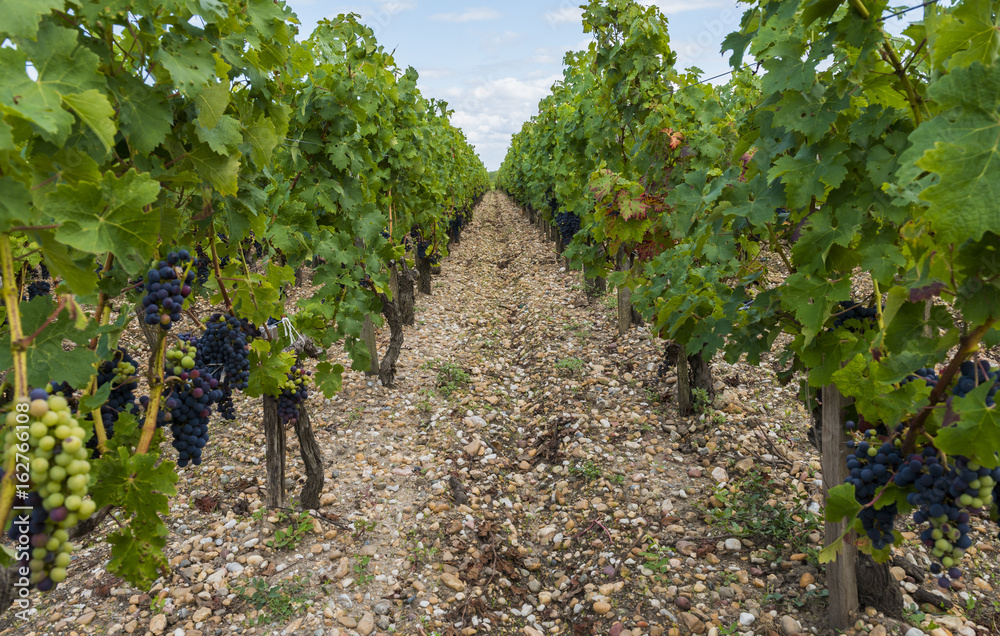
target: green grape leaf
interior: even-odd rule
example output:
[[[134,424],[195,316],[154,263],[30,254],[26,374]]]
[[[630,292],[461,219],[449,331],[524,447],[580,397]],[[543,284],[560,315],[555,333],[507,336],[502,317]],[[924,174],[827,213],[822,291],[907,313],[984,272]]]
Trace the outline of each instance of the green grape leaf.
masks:
[[[273,123],[268,117],[261,115],[254,123],[247,127],[243,140],[251,146],[251,157],[256,164],[262,168],[269,166],[272,160],[273,152],[280,140]]]
[[[212,52],[212,44],[208,39],[188,37],[183,31],[176,30],[171,38],[165,38],[160,48],[156,49],[152,57],[168,71],[172,80],[183,93],[189,96],[197,96],[215,75],[215,58]]]
[[[0,231],[7,232],[12,227],[29,224],[32,216],[31,195],[27,187],[21,182],[9,176],[2,176],[0,180],[0,223]]]
[[[840,485],[830,488],[826,497],[824,518],[827,522],[836,523],[846,519],[854,518],[863,508],[856,498],[855,487],[853,484],[840,484]]]
[[[16,48],[0,47],[0,104],[8,113],[36,125],[47,140],[60,145],[70,136],[74,119],[62,106],[64,95],[81,93],[91,89],[102,90],[106,83],[98,70],[99,58],[79,42],[77,31],[57,26],[47,21],[39,27],[37,43],[29,40],[20,41]],[[25,66],[30,62],[37,74],[36,78],[29,76]]]
[[[957,69],[931,85],[928,92],[944,112],[920,125],[910,136],[912,147],[905,152],[900,162],[912,164],[937,176],[919,195],[930,204],[925,217],[942,244],[979,240],[986,231],[995,231],[1000,224],[1000,209],[995,204],[1000,196],[1000,113],[1000,65],[987,68],[977,62],[966,68]],[[912,168],[900,170],[900,180],[915,178],[919,170]]]
[[[839,187],[847,175],[847,164],[849,159],[846,153],[847,145],[840,141],[833,141],[819,148],[805,144],[794,157],[786,155],[778,158],[767,174],[770,180],[780,177],[786,189],[789,203],[795,207],[803,208],[809,205],[812,198],[823,199],[827,188]]]
[[[932,39],[930,48],[932,60],[935,67],[946,67],[952,70],[978,62],[988,66],[994,64],[1000,54],[1000,16],[996,12],[995,3],[988,0],[965,0],[930,23]]]
[[[35,387],[43,387],[53,380],[59,382],[64,381],[75,387],[85,387],[94,371],[94,365],[98,360],[95,354],[82,345],[65,352],[63,345],[64,339],[80,344],[85,343],[92,334],[90,329],[82,331],[77,329],[75,322],[64,309],[59,317],[42,330],[27,348],[28,384]],[[50,296],[39,296],[29,302],[20,303],[23,331],[26,337],[33,335],[53,313],[55,305]],[[11,368],[13,364],[10,348],[10,333],[4,339],[7,345],[0,347],[0,368]]]
[[[0,0],[0,13],[4,18],[4,25],[0,29],[0,33],[17,38],[35,39],[43,16],[47,15],[53,10],[63,8],[64,0]]]
[[[113,119],[115,112],[104,94],[92,89],[79,94],[69,94],[62,97],[63,103],[70,107],[84,124],[92,130],[104,146],[106,152],[109,151],[114,142],[116,128]]]
[[[221,155],[226,155],[236,150],[237,145],[243,140],[240,131],[240,122],[228,115],[223,115],[218,121],[215,127],[210,129],[200,126],[195,126],[195,132],[198,139],[208,144],[211,149]]]
[[[824,323],[829,315],[834,304],[839,300],[850,297],[850,279],[846,277],[838,281],[825,279],[821,277],[797,271],[786,279],[787,292],[782,299],[782,303],[795,313],[796,318],[802,323],[802,328],[807,344],[822,330]]]
[[[281,345],[257,338],[250,346],[250,376],[245,394],[252,397],[259,397],[264,394],[277,395],[280,391],[280,384],[286,377],[295,361],[294,354],[281,352]],[[271,353],[272,348],[276,350],[275,354]]]
[[[238,191],[238,178],[240,166],[240,153],[222,154],[216,153],[208,143],[201,143],[188,154],[200,176],[209,183],[222,195],[236,195]]]
[[[878,396],[879,392],[870,376],[868,363],[863,355],[858,354],[841,369],[831,375],[838,389],[843,395],[856,398],[857,402],[869,402]]]
[[[987,407],[985,401],[987,395],[991,387],[989,383],[982,383],[964,397],[952,399],[951,405],[961,418],[955,425],[942,427],[934,439],[934,444],[937,449],[950,455],[961,455],[976,461],[986,468],[995,468],[1000,466],[1000,459],[996,454],[995,449],[1000,448],[1000,410],[996,407]]]
[[[130,273],[139,273],[139,268],[128,257],[133,254],[143,263],[152,258],[156,245],[159,228],[159,215],[142,209],[156,201],[161,186],[147,175],[130,170],[118,179],[111,173],[104,173],[101,183],[82,183],[77,187],[62,185],[45,197],[44,211],[56,219],[62,220],[61,226],[56,232],[56,239],[73,248],[92,254],[114,253]]]
[[[140,79],[127,75],[113,77],[109,80],[118,99],[120,128],[134,151],[141,155],[148,155],[162,143],[170,132],[173,119],[173,113],[162,92],[143,83]]]
[[[15,150],[16,148],[14,142],[11,126],[0,116],[0,151]]]
[[[169,572],[169,563],[163,555],[163,548],[167,545],[166,537],[169,531],[164,524],[153,524],[134,519],[125,529],[113,532],[107,536],[106,541],[112,546],[110,562],[107,567],[109,572],[121,577],[139,588],[148,588],[163,573]]]
[[[201,90],[194,100],[198,116],[195,123],[209,130],[215,128],[218,123],[223,116],[229,104],[231,93],[230,87],[223,83],[217,83]]]
[[[339,364],[332,364],[325,361],[319,363],[316,368],[315,380],[316,384],[323,393],[325,397],[330,398],[340,391],[342,387],[343,375],[345,368]]]
[[[135,514],[137,519],[146,520],[159,520],[159,515],[168,513],[169,497],[177,495],[175,485],[178,479],[173,461],[158,462],[160,458],[154,453],[132,454],[125,448],[119,448],[117,456],[110,454],[99,463],[100,469],[97,482],[91,492],[98,506],[111,505],[122,507]]]
[[[84,412],[91,412],[103,406],[107,401],[112,388],[112,383],[109,382],[99,387],[93,396],[82,396],[79,401],[80,410]]]
[[[53,275],[62,279],[72,292],[81,298],[85,298],[89,295],[94,295],[97,287],[98,277],[94,271],[95,267],[93,255],[80,253],[72,250],[66,245],[57,241],[55,237],[55,232],[49,231],[41,231],[34,234],[36,240],[39,244],[45,257],[45,262]]]

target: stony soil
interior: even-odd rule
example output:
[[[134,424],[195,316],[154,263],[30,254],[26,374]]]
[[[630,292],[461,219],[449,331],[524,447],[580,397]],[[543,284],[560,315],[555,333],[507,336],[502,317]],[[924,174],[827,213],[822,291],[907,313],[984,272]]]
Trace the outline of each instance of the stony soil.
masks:
[[[620,636],[700,633],[753,635],[832,634],[825,626],[825,575],[817,562],[821,476],[818,456],[805,437],[809,420],[791,388],[780,386],[770,369],[714,362],[720,398],[699,417],[679,418],[672,403],[673,370],[659,372],[663,346],[642,326],[619,339],[611,297],[587,301],[577,271],[565,271],[552,248],[503,195],[490,193],[434,282],[432,296],[418,296],[417,325],[408,329],[394,390],[361,373],[347,372],[343,391],[331,401],[315,396],[309,405],[329,477],[314,525],[287,547],[268,546],[300,513],[293,509],[263,511],[264,451],[260,402],[242,401],[237,422],[215,425],[203,465],[180,470],[180,495],[173,500],[167,551],[173,571],[144,594],[103,571],[109,553],[98,532],[85,543],[66,583],[52,594],[34,597],[30,620],[0,617],[0,634],[174,634],[181,636],[236,634],[610,634]],[[952,610],[918,607],[913,596],[933,589],[921,548],[899,552],[893,572],[913,610],[902,623],[867,607],[849,634],[982,636],[1000,633],[995,537],[983,533],[967,561],[965,584],[942,594]],[[289,433],[289,487],[293,497],[305,480],[294,435]]]

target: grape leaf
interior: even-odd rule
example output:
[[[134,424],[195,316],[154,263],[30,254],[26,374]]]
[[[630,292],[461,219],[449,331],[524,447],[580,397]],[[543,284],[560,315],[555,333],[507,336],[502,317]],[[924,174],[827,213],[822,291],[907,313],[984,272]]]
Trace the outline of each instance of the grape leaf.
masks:
[[[226,155],[236,150],[237,145],[243,140],[240,131],[240,122],[228,115],[222,115],[212,129],[201,126],[195,126],[195,132],[198,139],[208,144],[211,149],[221,155]]]
[[[121,132],[125,135],[133,149],[141,155],[148,155],[162,143],[170,131],[173,118],[171,108],[161,92],[145,84],[139,79],[129,75],[119,75],[109,79],[113,92],[117,97]]]
[[[207,87],[208,82],[215,74],[215,62],[211,42],[204,38],[190,37],[178,29],[170,37],[163,40],[161,47],[154,52],[152,57],[168,71],[172,80],[183,93],[189,96],[196,96]]]
[[[55,9],[62,9],[65,0],[0,0],[0,14],[3,18],[4,25],[0,28],[0,33],[13,37],[35,39],[43,16]]]
[[[94,411],[104,405],[107,401],[113,384],[109,382],[99,387],[93,396],[82,396],[79,401],[80,410],[84,412]]]
[[[77,187],[62,185],[45,197],[44,212],[64,221],[56,233],[56,240],[80,251],[96,254],[114,253],[132,275],[140,269],[127,258],[134,253],[140,262],[150,261],[155,249],[159,227],[159,215],[142,209],[155,201],[160,190],[159,184],[147,175],[131,170],[118,179],[110,172],[104,174],[101,183],[82,183]]]
[[[245,394],[252,397],[259,397],[264,394],[277,395],[280,391],[280,382],[284,380],[295,360],[293,354],[281,352],[281,345],[256,338],[250,346],[250,376]],[[274,354],[270,353],[273,348],[277,352]]]
[[[847,145],[838,140],[829,142],[818,148],[805,144],[794,157],[786,155],[777,159],[768,173],[768,179],[780,178],[786,189],[791,206],[802,208],[808,206],[812,197],[823,200],[827,187],[834,188],[839,186],[847,175]]]
[[[105,95],[96,90],[92,89],[82,93],[63,95],[63,103],[70,107],[81,121],[92,130],[104,146],[106,152],[109,151],[114,142],[116,128],[113,119],[115,112]]]
[[[228,107],[231,95],[230,87],[223,83],[217,83],[201,90],[194,100],[198,115],[196,123],[209,130],[216,126]]]
[[[57,319],[43,329],[27,348],[28,384],[35,387],[43,387],[51,380],[64,381],[75,387],[85,386],[93,373],[97,358],[88,348],[78,346],[69,351],[64,351],[63,340],[69,340],[78,344],[84,343],[92,335],[89,330],[81,331],[76,328],[74,321],[64,310]],[[26,337],[34,334],[54,311],[55,305],[50,296],[39,296],[28,302],[20,303],[23,330]],[[9,331],[4,340],[8,345],[0,347],[0,368],[11,368],[13,364],[9,343],[10,337]]]
[[[112,546],[111,559],[107,567],[107,571],[121,577],[137,587],[147,589],[160,576],[169,572],[169,563],[163,555],[163,549],[166,545],[166,536],[170,531],[164,526],[157,526],[134,519],[124,530],[111,532],[105,540]]]
[[[32,213],[30,192],[24,184],[9,176],[2,176],[0,180],[0,223],[0,231],[7,232],[10,227],[24,225],[30,222]]]
[[[35,239],[39,244],[45,257],[45,262],[53,275],[62,279],[72,292],[81,297],[95,294],[98,278],[94,271],[95,267],[93,256],[73,251],[66,245],[57,241],[55,237],[55,232],[49,231],[34,232]]]
[[[932,22],[931,58],[935,67],[946,66],[952,70],[978,62],[987,65],[993,65],[1000,53],[1000,15],[996,14],[995,3],[988,0],[965,0]]]
[[[905,152],[900,162],[912,164],[910,168],[900,170],[900,180],[915,179],[919,171],[913,165],[938,176],[919,195],[930,204],[925,216],[942,244],[978,240],[988,231],[995,231],[1000,224],[1000,209],[995,205],[1000,196],[1000,65],[986,68],[977,62],[966,68],[956,69],[930,86],[928,92],[943,110],[942,114],[921,124],[910,136],[912,147]]]
[[[59,27],[46,21],[39,28],[37,42],[21,40],[16,48],[0,47],[0,103],[8,113],[38,126],[44,138],[61,145],[70,135],[74,119],[62,106],[63,95],[79,93],[92,89],[103,89],[106,83],[98,70],[99,58],[80,43],[76,30]],[[37,74],[36,78],[29,76],[25,66],[30,62]]]
[[[952,409],[961,417],[955,425],[942,427],[934,440],[935,447],[950,455],[962,455],[976,461],[985,467],[994,468],[1000,466],[1000,460],[994,450],[1000,447],[1000,410],[996,407],[986,407],[985,399],[990,388],[990,383],[982,383],[963,398],[956,397],[951,402]]]
[[[342,387],[343,375],[345,368],[339,364],[331,364],[325,361],[319,363],[316,368],[315,381],[318,387],[323,393],[325,397],[330,398],[340,391]]]
[[[853,518],[861,511],[862,507],[856,498],[855,487],[853,484],[842,484],[829,489],[826,499],[824,517],[827,522],[836,523],[846,519]]]
[[[240,165],[240,153],[235,153],[223,155],[217,153],[206,143],[201,143],[189,153],[190,159],[201,177],[212,185],[222,195],[236,195],[238,191],[238,177]]]

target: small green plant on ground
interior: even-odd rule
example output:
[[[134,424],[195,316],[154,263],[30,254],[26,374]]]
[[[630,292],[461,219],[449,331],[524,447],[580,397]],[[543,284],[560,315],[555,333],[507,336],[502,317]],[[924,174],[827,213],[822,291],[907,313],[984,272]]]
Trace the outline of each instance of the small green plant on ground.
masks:
[[[820,527],[820,518],[806,509],[807,497],[792,492],[792,506],[788,509],[781,505],[769,505],[769,501],[778,498],[787,501],[788,497],[778,495],[783,484],[759,470],[750,470],[747,475],[732,482],[731,486],[720,485],[713,493],[720,506],[710,510],[703,509],[707,514],[706,520],[712,525],[723,528],[734,534],[763,539],[767,542],[777,546],[788,543],[795,552],[802,552],[807,549],[809,532]],[[730,492],[730,487],[734,488],[736,492]]]
[[[588,461],[583,463],[577,463],[570,468],[570,473],[589,482],[600,478],[604,472],[592,461]]]
[[[289,515],[283,510],[274,510],[274,516],[279,524],[288,523],[287,527],[276,530],[273,539],[268,540],[264,543],[273,549],[294,549],[313,531],[315,522],[307,510],[294,515]],[[259,508],[252,517],[257,521],[261,521],[266,513],[264,508]]]
[[[437,548],[425,544],[421,539],[416,529],[411,529],[407,535],[408,542],[407,551],[407,558],[410,562],[413,569],[419,568],[421,564],[426,562],[437,552]]]
[[[470,378],[469,374],[459,366],[451,362],[445,362],[437,360],[429,360],[420,367],[426,369],[431,369],[436,371],[437,375],[435,384],[442,396],[448,398],[456,391],[463,387],[468,385]]]
[[[353,530],[352,535],[355,540],[360,540],[369,532],[373,531],[377,527],[378,522],[374,520],[361,519],[353,522]]]
[[[374,575],[368,572],[367,571],[367,567],[371,560],[371,556],[361,556],[355,564],[353,569],[355,573],[357,582],[358,585],[362,586],[367,584],[374,580]]]
[[[158,596],[153,596],[150,601],[150,612],[154,614],[162,613],[166,604],[167,598],[165,597],[161,598]]]
[[[309,591],[308,582],[310,574],[306,573],[305,577],[295,577],[290,580],[270,586],[266,579],[258,577],[251,580],[247,586],[234,586],[233,591],[238,598],[249,603],[260,613],[249,623],[253,625],[276,623],[287,623],[295,616],[302,613],[304,608],[310,604],[314,593]]]
[[[558,369],[563,369],[575,372],[583,368],[584,364],[583,360],[575,357],[570,357],[557,361],[554,366]]]
[[[669,550],[655,542],[650,544],[648,548],[640,554],[644,560],[644,567],[648,568],[658,575],[667,574],[671,569],[669,563],[670,559],[677,556]]]

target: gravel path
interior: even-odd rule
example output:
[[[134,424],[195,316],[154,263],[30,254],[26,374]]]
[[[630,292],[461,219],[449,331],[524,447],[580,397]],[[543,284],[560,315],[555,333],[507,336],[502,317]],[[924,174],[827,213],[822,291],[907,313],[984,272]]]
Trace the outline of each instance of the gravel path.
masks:
[[[673,371],[658,374],[663,347],[642,327],[618,339],[611,297],[587,302],[578,271],[565,272],[551,247],[503,195],[490,192],[434,282],[432,296],[417,296],[417,325],[407,329],[395,390],[357,372],[346,373],[343,391],[331,401],[315,396],[309,403],[328,478],[313,530],[300,533],[289,547],[268,547],[301,514],[293,509],[263,511],[264,449],[259,402],[238,402],[238,422],[214,425],[203,465],[181,470],[180,495],[173,502],[167,553],[173,572],[144,595],[103,571],[109,553],[98,534],[81,550],[66,584],[53,594],[33,597],[36,612],[26,621],[0,617],[0,634],[175,634],[179,636],[238,634],[464,634],[761,635],[826,634],[824,577],[817,563],[821,477],[818,458],[806,438],[807,418],[791,387],[781,387],[770,370],[713,362],[720,398],[699,417],[679,419],[672,404]],[[947,595],[955,607],[945,616],[939,608],[902,624],[870,608],[851,634],[996,635],[996,554],[994,538],[981,535],[964,585]],[[897,556],[915,567],[892,569],[910,604],[922,583],[925,555],[919,548]],[[288,485],[294,498],[305,478],[294,435],[289,435]],[[389,338],[385,328],[378,339],[383,351]]]

